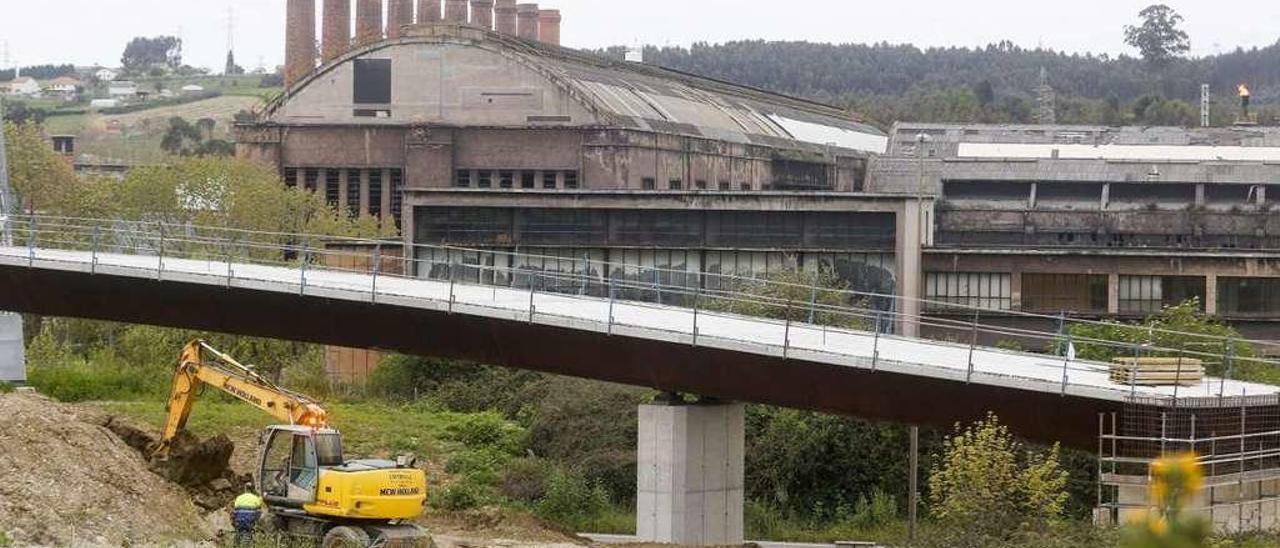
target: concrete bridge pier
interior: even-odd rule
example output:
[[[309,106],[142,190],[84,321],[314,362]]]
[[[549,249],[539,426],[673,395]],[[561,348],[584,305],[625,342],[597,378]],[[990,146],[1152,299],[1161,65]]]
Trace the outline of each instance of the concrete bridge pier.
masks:
[[[745,404],[714,401],[687,403],[674,395],[639,407],[637,511],[637,537],[642,542],[689,545],[735,545],[744,543],[744,488]]]

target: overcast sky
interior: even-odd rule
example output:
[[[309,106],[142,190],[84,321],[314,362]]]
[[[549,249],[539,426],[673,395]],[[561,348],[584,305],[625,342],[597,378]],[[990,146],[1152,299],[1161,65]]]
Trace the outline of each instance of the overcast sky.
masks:
[[[587,48],[619,44],[688,44],[695,41],[719,42],[751,38],[807,40],[826,42],[874,42],[911,43],[924,46],[979,46],[1006,39],[1025,47],[1039,46],[1072,52],[1123,53],[1122,26],[1136,21],[1136,14],[1152,0],[824,0],[545,0],[543,6],[560,8],[565,15],[563,38],[566,46]],[[186,42],[186,59],[191,65],[222,68],[227,42],[227,9],[235,13],[235,49],[239,63],[247,68],[279,65],[283,58],[284,0],[0,0],[0,56],[6,41],[12,64],[64,63],[116,65],[129,38],[141,35],[180,34]],[[1243,47],[1267,46],[1280,40],[1280,3],[1273,0],[1166,0],[1184,16],[1197,56]]]

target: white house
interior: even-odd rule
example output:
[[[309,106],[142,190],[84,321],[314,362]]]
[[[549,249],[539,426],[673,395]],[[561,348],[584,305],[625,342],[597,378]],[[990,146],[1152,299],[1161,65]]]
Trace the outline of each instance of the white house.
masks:
[[[93,73],[96,79],[103,82],[111,82],[120,76],[116,71],[106,68],[100,68]]]
[[[59,97],[69,101],[74,100],[78,97],[78,90],[81,85],[80,81],[72,77],[62,76],[46,82],[43,88],[44,94],[51,97]]]
[[[205,88],[199,85],[192,84],[181,87],[181,90],[184,95],[188,95],[201,93],[205,91]]]
[[[108,93],[111,98],[129,98],[137,96],[139,91],[138,85],[135,82],[126,80],[110,81],[108,88]]]
[[[41,86],[36,80],[30,77],[19,77],[9,83],[9,95],[18,96],[38,96],[41,92]]]

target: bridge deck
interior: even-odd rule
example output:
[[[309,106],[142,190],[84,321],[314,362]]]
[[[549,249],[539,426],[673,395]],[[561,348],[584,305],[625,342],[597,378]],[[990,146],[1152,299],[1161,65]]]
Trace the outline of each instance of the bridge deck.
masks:
[[[1174,387],[1127,386],[1110,382],[1107,364],[981,347],[972,350],[965,345],[809,325],[669,306],[554,293],[532,293],[526,290],[334,271],[316,267],[276,266],[174,258],[47,249],[0,247],[0,264],[132,278],[198,284],[364,302],[373,302],[547,325],[772,356],[780,356],[840,366],[887,371],[909,375],[1115,402],[1125,401],[1133,396],[1171,401],[1177,398],[1227,396],[1266,396],[1280,393],[1280,387],[1212,378],[1208,378],[1194,386]]]

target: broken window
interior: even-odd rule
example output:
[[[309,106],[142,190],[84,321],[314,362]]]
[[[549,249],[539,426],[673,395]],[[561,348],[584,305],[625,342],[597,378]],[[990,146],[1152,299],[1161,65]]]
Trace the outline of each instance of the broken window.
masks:
[[[707,180],[695,180],[695,188],[698,190],[707,190]]]
[[[342,169],[328,169],[325,173],[325,200],[329,207],[338,207],[340,199],[340,178]]]
[[[782,159],[775,159],[772,163],[773,182],[772,186],[773,190],[794,191],[810,191],[833,190],[829,175],[830,171],[828,164]]]
[[[650,177],[642,178],[642,190],[656,190],[656,180]]]
[[[297,185],[297,169],[286,169],[284,172],[284,181],[287,188],[295,188]]]
[[[669,190],[682,190],[683,186],[682,180],[678,179],[670,179],[669,182]]]
[[[1280,313],[1280,278],[1256,278],[1220,277],[1218,281],[1218,314],[1273,314]]]
[[[470,170],[457,170],[455,180],[455,187],[462,188],[471,188],[471,174]]]
[[[375,169],[369,171],[369,202],[368,213],[373,217],[381,218],[382,214],[383,174],[382,170]]]
[[[404,181],[403,172],[399,169],[392,169],[390,172],[391,179],[390,183],[391,189],[391,213],[397,229],[400,229],[402,221],[403,198],[404,192]]]
[[[731,185],[729,181],[725,180],[721,180],[718,184],[718,190],[723,191],[731,191]]]
[[[564,179],[564,189],[579,189],[578,174],[576,171],[567,171],[563,173]]]
[[[1206,291],[1206,281],[1204,277],[1194,276],[1146,276],[1120,275],[1118,293],[1119,303],[1119,312],[1129,314],[1148,314],[1160,312],[1163,307],[1177,305],[1193,298],[1197,299],[1203,308]]]
[[[510,189],[514,187],[514,172],[507,170],[499,171],[499,187],[505,189]]]
[[[352,169],[348,171],[348,180],[346,202],[349,216],[358,216],[361,211],[361,202],[362,170]]]
[[[353,95],[355,104],[368,104],[383,105],[392,103],[392,76],[390,59],[357,59],[353,61],[354,83]]]
[[[1022,303],[1025,310],[1044,312],[1106,312],[1108,305],[1108,275],[1072,274],[1049,274],[1027,273],[1022,275]]]
[[[557,178],[556,173],[551,171],[542,172],[543,186],[544,189],[557,189]],[[532,171],[531,174],[532,177]]]
[[[492,188],[492,171],[482,170],[477,173],[477,187],[483,189]]]

